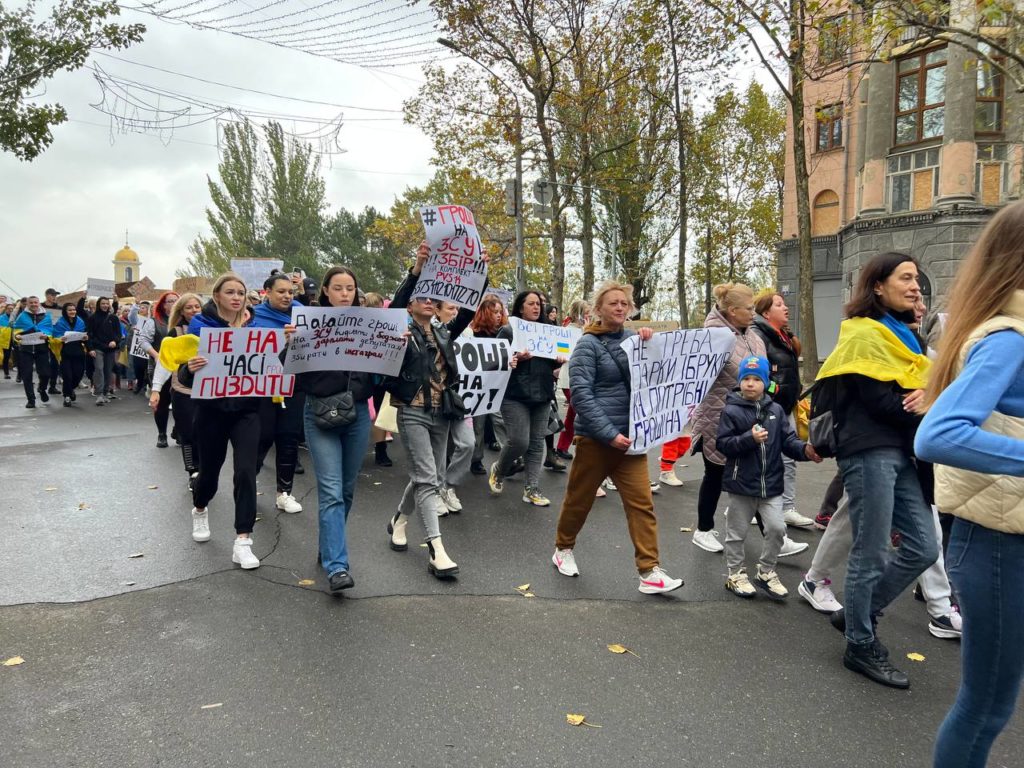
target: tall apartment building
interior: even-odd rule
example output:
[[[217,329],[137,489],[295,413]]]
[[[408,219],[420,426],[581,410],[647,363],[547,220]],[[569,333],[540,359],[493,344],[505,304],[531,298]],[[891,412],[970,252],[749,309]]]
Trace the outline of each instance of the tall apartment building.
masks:
[[[814,53],[821,76],[805,85],[805,102],[814,262],[814,306],[819,356],[823,359],[834,346],[843,307],[862,265],[875,253],[891,250],[907,252],[921,262],[924,299],[932,307],[940,307],[960,261],[994,210],[1020,196],[1024,156],[1024,95],[1007,86],[1003,72],[954,42],[924,40],[912,26],[900,31],[899,38],[886,43],[887,60],[863,64],[848,47],[845,30],[858,23],[864,11],[855,4],[822,26]],[[779,247],[778,278],[780,290],[787,296],[796,329],[800,327],[796,297],[799,281],[796,208],[790,122],[783,213],[783,239]],[[975,0],[953,0],[950,10],[955,20],[976,12]]]

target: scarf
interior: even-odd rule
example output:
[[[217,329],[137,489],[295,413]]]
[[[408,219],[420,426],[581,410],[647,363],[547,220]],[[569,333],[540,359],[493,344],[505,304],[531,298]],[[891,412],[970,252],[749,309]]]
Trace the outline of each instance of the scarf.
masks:
[[[921,389],[926,386],[931,362],[926,356],[914,352],[887,325],[867,317],[854,317],[842,322],[836,347],[820,369],[817,379],[848,374],[858,374],[880,381],[894,381],[905,390]]]
[[[903,322],[888,312],[880,318],[879,322],[892,331],[901,342],[912,352],[916,354],[922,354],[921,344],[910,328]]]

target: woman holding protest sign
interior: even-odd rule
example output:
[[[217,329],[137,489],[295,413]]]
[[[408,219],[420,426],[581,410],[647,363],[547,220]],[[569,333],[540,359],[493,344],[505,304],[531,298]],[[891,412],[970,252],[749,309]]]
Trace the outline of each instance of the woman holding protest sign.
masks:
[[[396,513],[388,525],[391,548],[398,551],[407,549],[406,529],[409,516],[414,509],[418,510],[424,527],[429,555],[428,570],[438,578],[449,578],[458,574],[459,567],[448,555],[442,543],[438,519],[448,512],[442,496],[447,466],[447,451],[451,422],[466,419],[467,413],[461,397],[457,392],[458,374],[454,342],[474,317],[475,309],[462,308],[447,325],[433,324],[436,308],[431,298],[412,298],[423,267],[431,253],[425,241],[419,247],[416,261],[405,281],[394,294],[393,306],[406,306],[412,319],[409,329],[409,339],[399,375],[390,379],[386,385],[398,413],[399,431],[408,455],[410,477]],[[481,259],[486,263],[488,258],[484,252]]]
[[[660,568],[656,520],[646,454],[628,455],[631,388],[628,357],[621,347],[623,340],[637,333],[623,326],[633,306],[632,286],[608,280],[597,289],[593,303],[595,319],[588,323],[569,363],[570,386],[576,410],[576,449],[557,526],[553,565],[565,576],[579,576],[574,551],[577,537],[584,525],[594,502],[596,492],[605,478],[610,476],[618,487],[635,553],[635,563],[639,573],[639,591],[647,595],[671,592],[683,585],[682,580],[672,578]],[[643,328],[638,332],[641,339],[648,340],[654,334],[651,328]]]
[[[296,373],[296,391],[305,397],[303,412],[306,441],[313,459],[317,483],[319,534],[319,560],[327,576],[330,590],[336,592],[355,586],[350,571],[346,532],[347,519],[352,508],[357,477],[367,448],[371,426],[368,402],[373,393],[373,377],[370,373],[339,370],[322,370]],[[356,274],[346,266],[334,266],[325,273],[316,307],[351,307],[357,304],[358,290]],[[336,424],[325,423],[317,414],[320,403],[333,406]],[[289,337],[295,330],[290,323],[284,327]],[[285,303],[282,295],[280,305]]]
[[[199,473],[194,485],[192,518],[193,526],[192,539],[201,543],[210,539],[208,505],[217,492],[220,471],[226,458],[228,443],[232,445],[236,538],[233,545],[232,560],[244,569],[257,569],[261,563],[252,551],[252,533],[256,516],[256,481],[258,450],[260,434],[259,397],[225,397],[218,399],[197,399],[195,413],[195,439],[199,449]],[[229,273],[218,278],[214,285],[212,298],[189,323],[188,333],[198,337],[202,328],[237,328],[243,326],[246,313],[246,287],[240,277]],[[195,373],[207,364],[207,358],[196,355],[178,369],[179,379],[184,386],[192,387]]]
[[[167,367],[158,359],[154,368],[153,387],[149,402],[151,409],[155,411],[159,407],[161,397],[160,392],[165,385],[169,385],[171,402],[174,413],[176,435],[181,448],[184,467],[188,477],[188,486],[191,493],[198,473],[198,452],[195,445],[194,435],[195,405],[191,398],[191,389],[181,383],[176,366]],[[202,311],[202,303],[200,297],[192,292],[181,295],[172,308],[167,323],[168,331],[166,339],[176,339],[188,335],[188,326],[193,317]]]
[[[540,474],[545,452],[545,440],[554,392],[556,369],[569,359],[564,355],[559,355],[554,359],[539,357],[524,349],[513,352],[513,368],[501,409],[501,413],[508,439],[503,445],[497,461],[490,467],[489,484],[492,493],[499,494],[503,491],[504,478],[512,474],[513,462],[521,457],[525,457],[526,479],[522,500],[535,506],[550,506],[550,501],[539,491]],[[527,290],[517,295],[510,311],[511,316],[530,322],[541,322],[543,300],[540,292]],[[505,325],[497,336],[512,343],[514,334],[511,325]]]
[[[54,337],[63,340],[68,333],[77,334],[75,340],[65,341],[61,346],[60,364],[64,407],[69,407],[76,399],[75,389],[81,380],[84,373],[87,354],[86,342],[88,338],[84,321],[78,316],[76,304],[68,302],[63,305],[61,317],[54,327]]]

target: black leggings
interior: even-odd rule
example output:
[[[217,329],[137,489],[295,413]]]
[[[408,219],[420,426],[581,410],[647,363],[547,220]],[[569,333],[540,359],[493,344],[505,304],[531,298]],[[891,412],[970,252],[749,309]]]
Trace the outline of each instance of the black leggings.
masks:
[[[38,374],[38,389],[42,391],[46,390],[51,374],[49,363],[49,350],[44,344],[23,347],[20,351],[19,360],[19,369],[27,401],[34,403],[36,395],[33,389],[33,366]]]
[[[715,514],[722,491],[722,486],[724,471],[724,466],[710,462],[702,452],[702,457],[704,465],[704,475],[701,482],[698,499],[698,530],[703,531],[714,530]]]
[[[271,445],[275,446],[276,490],[280,493],[292,493],[293,483],[296,463],[298,459],[298,445],[302,430],[305,394],[297,392],[283,404],[275,403],[269,398],[261,401],[260,412],[261,429],[258,462],[257,466],[261,468]]]
[[[158,435],[166,435],[170,409],[171,405],[171,384],[168,380],[159,392],[159,401],[156,409],[154,412],[154,418],[158,431]],[[176,416],[176,425],[177,423],[177,414]]]
[[[233,481],[236,534],[252,533],[256,515],[256,476],[260,430],[260,418],[258,410],[222,410],[220,401],[200,401],[196,411],[195,436],[199,449],[199,474],[193,490],[193,501],[196,508],[205,509],[217,492],[220,472],[226,458],[229,442],[233,453]]]
[[[12,357],[12,349],[8,347],[2,350],[2,368],[5,377],[9,377],[10,362]]]
[[[195,404],[190,395],[171,389],[171,399],[175,416],[175,424],[182,451],[182,456],[186,473],[190,476],[198,470],[198,452],[194,437]]]
[[[145,388],[147,381],[149,362],[148,358],[141,358],[129,355],[129,359],[133,370],[135,381],[134,391],[137,395]]]
[[[84,374],[86,356],[84,354],[76,355],[65,354],[62,357],[60,365],[62,381],[62,392],[64,397],[73,397],[75,389],[81,381]]]

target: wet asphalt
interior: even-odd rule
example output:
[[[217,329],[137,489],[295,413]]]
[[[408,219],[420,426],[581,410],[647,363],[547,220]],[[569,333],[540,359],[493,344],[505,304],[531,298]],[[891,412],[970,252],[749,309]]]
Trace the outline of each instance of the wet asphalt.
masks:
[[[795,594],[820,533],[790,530],[792,538],[812,544],[807,553],[782,561],[778,572],[793,594],[788,602],[742,601],[725,591],[723,558],[696,549],[682,528],[695,528],[699,460],[677,470],[686,485],[656,495],[663,565],[687,584],[666,598],[639,595],[624,517],[615,492],[597,502],[577,545],[580,579],[562,578],[550,565],[554,526],[567,476],[545,472],[543,488],[554,504],[542,510],[520,502],[521,483],[508,481],[503,497],[490,497],[483,477],[472,476],[459,491],[466,511],[441,520],[446,548],[462,569],[457,580],[442,583],[428,574],[419,523],[410,525],[410,549],[391,552],[384,529],[405,485],[400,439],[390,448],[396,466],[380,469],[367,454],[348,526],[354,589],[334,598],[316,564],[316,489],[308,452],[294,492],[306,509],[295,516],[275,511],[273,467],[262,471],[254,550],[264,565],[246,573],[231,564],[232,515],[229,484],[211,505],[212,541],[199,545],[190,540],[189,499],[179,452],[155,448],[155,428],[143,398],[128,395],[101,409],[80,389],[77,407],[62,408],[58,398],[30,412],[15,380],[0,381],[0,455],[5,503],[0,519],[0,661],[20,655],[24,664],[0,667],[0,767],[128,766],[625,766],[929,766],[936,728],[957,693],[958,644],[929,636],[924,606],[905,595],[886,613],[880,634],[913,681],[911,691],[885,690],[842,668],[842,637]],[[1024,723],[1019,712],[995,746],[990,766],[1024,766]],[[800,508],[813,515],[835,465],[799,467]],[[570,726],[570,712],[599,727]],[[607,645],[622,644],[634,653],[613,654]]]

